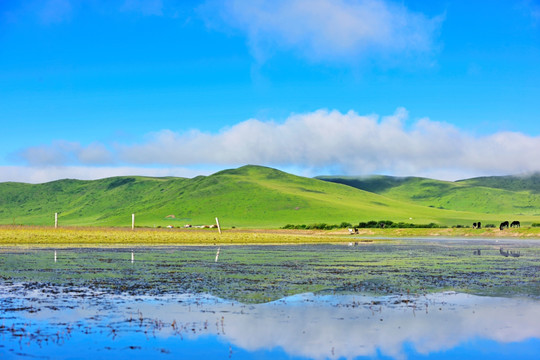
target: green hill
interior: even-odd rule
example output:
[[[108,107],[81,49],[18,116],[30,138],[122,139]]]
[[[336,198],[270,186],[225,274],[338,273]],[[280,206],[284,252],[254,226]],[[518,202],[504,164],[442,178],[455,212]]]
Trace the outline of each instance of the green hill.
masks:
[[[540,173],[535,173],[535,174],[524,176],[502,176],[480,177],[457,181],[460,183],[464,183],[468,185],[479,186],[494,188],[513,191],[528,191],[535,194],[540,194]]]
[[[280,227],[286,224],[310,224],[317,223],[338,224],[345,221],[355,224],[362,221],[386,219],[398,222],[453,224],[468,224],[478,220],[478,214],[470,211],[445,210],[410,202],[407,197],[396,198],[357,189],[353,187],[321,180],[296,176],[273,169],[259,166],[246,166],[236,169],[222,171],[209,176],[200,176],[192,179],[178,178],[118,177],[90,181],[62,180],[41,184],[0,183],[0,224],[20,224],[53,225],[54,213],[58,211],[60,225],[97,226],[131,226],[131,213],[136,213],[136,225],[141,226],[174,226],[212,224],[217,216],[224,227]],[[483,215],[482,220],[497,222],[500,214]],[[533,216],[526,221],[537,220]],[[395,186],[384,191],[400,188]]]
[[[348,177],[337,177],[323,176],[318,178],[327,181],[343,184],[398,200],[410,202],[435,208],[474,212],[484,214],[506,214],[536,216],[540,216],[540,174],[519,177],[515,176],[488,177],[476,178],[452,182],[414,177],[401,178],[386,176]]]

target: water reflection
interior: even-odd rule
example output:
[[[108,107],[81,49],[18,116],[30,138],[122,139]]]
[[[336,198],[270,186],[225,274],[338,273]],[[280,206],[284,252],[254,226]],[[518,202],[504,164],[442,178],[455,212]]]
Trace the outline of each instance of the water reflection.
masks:
[[[206,358],[332,358],[387,357],[402,359],[425,356],[429,358],[445,357],[450,353],[488,358],[507,352],[514,358],[534,358],[540,353],[540,302],[536,300],[483,297],[452,293],[442,293],[423,296],[398,296],[376,297],[344,295],[325,296],[309,294],[297,295],[266,304],[246,305],[205,295],[171,295],[159,297],[139,296],[114,296],[90,290],[57,287],[46,290],[27,290],[21,284],[0,287],[0,354],[2,358],[16,358],[24,356],[42,356],[46,358],[80,358],[105,357],[130,358],[191,356]]]

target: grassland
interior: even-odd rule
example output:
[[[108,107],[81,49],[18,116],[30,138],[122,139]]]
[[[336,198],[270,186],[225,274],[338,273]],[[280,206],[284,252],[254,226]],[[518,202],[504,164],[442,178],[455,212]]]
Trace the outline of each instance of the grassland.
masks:
[[[240,168],[222,171],[210,176],[201,176],[191,179],[178,178],[118,177],[92,181],[62,180],[41,184],[0,183],[0,225],[53,225],[55,213],[59,213],[59,223],[63,226],[131,227],[131,213],[136,213],[136,226],[155,227],[213,224],[217,216],[223,226],[229,228],[278,228],[288,224],[312,224],[317,223],[338,224],[345,222],[356,224],[362,221],[377,220],[423,224],[434,223],[447,226],[471,224],[478,221],[497,225],[504,220],[518,220],[524,225],[540,222],[539,195],[528,189],[516,191],[452,183],[444,186],[468,190],[453,192],[427,181],[406,185],[409,187],[389,186],[382,180],[378,183],[386,192],[376,193],[326,181],[296,176],[273,169],[257,166],[245,166]]]
[[[340,244],[347,244],[352,241],[389,241],[389,239],[438,237],[445,238],[513,238],[536,239],[540,240],[540,228],[516,228],[501,231],[497,229],[447,228],[439,229],[360,229],[359,234],[354,236],[349,235],[347,230],[320,231],[312,230],[271,230],[267,229],[253,230],[247,230],[229,229],[220,234],[214,229],[141,229],[129,230],[125,228],[85,228],[71,227],[54,229],[50,227],[10,226],[0,226],[0,246],[37,247],[118,247],[148,246],[191,245],[209,246],[232,245],[258,245],[315,244],[325,243]]]
[[[402,201],[414,203],[439,209],[473,212],[481,214],[512,214],[516,216],[540,216],[540,174],[520,177],[514,176],[488,177],[476,178],[453,182],[414,177],[401,178],[386,176],[354,177],[318,177],[323,180],[342,184]]]

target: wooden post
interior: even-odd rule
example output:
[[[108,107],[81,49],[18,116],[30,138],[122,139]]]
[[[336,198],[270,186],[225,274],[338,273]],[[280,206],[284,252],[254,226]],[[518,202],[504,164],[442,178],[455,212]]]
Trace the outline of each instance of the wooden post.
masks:
[[[135,226],[135,215],[133,212],[132,217],[132,230],[134,230]]]
[[[55,213],[55,228],[59,227],[58,226],[58,213]]]
[[[220,251],[220,248],[218,248],[215,259],[216,264],[217,263]]]
[[[215,218],[219,233],[220,234],[221,234],[221,230],[218,218],[217,217]]]

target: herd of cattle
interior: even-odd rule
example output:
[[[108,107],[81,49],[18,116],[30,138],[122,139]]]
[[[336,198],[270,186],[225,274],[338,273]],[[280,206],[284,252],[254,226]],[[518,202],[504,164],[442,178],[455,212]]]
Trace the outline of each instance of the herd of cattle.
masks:
[[[506,228],[513,227],[519,228],[520,226],[520,222],[518,221],[514,221],[511,223],[508,222],[510,221],[505,221],[500,224],[499,229],[502,230]],[[473,228],[476,229],[480,229],[481,227],[481,222],[474,222],[473,224]]]

